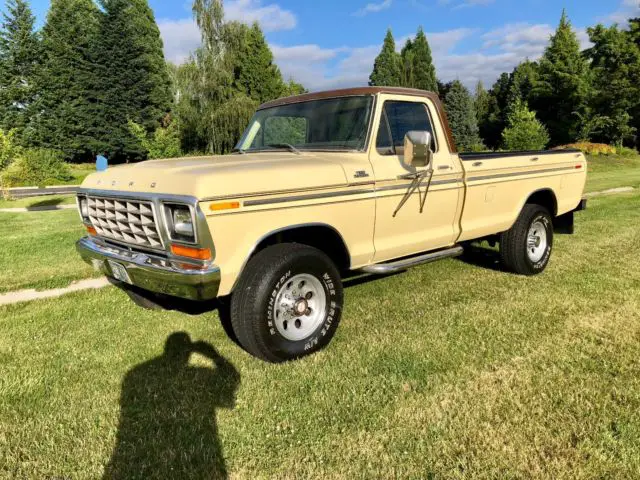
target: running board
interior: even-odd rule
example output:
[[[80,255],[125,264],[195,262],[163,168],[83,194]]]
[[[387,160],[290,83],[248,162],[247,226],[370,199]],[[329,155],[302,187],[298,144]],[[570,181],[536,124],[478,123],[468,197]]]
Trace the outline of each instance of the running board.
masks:
[[[459,256],[463,253],[464,249],[460,246],[456,246],[451,248],[403,259],[393,262],[376,264],[364,267],[360,269],[361,271],[372,274],[387,274],[400,272],[409,268],[447,258]]]

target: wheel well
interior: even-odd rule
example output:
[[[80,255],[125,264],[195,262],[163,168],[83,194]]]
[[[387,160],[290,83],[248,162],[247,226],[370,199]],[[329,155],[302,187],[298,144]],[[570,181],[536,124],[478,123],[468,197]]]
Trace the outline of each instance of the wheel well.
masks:
[[[534,192],[530,195],[525,204],[535,204],[540,205],[548,209],[552,216],[555,217],[557,214],[557,200],[555,195],[553,191],[549,189],[545,189]]]
[[[252,253],[251,257],[265,248],[280,243],[298,243],[314,247],[322,251],[330,257],[340,271],[345,271],[349,269],[351,264],[349,252],[342,237],[334,228],[327,225],[310,225],[306,226],[294,227],[288,229],[272,233],[260,241]]]

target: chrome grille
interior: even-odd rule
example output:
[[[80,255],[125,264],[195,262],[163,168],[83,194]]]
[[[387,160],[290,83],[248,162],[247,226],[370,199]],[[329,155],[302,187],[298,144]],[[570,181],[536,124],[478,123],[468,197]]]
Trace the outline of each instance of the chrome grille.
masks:
[[[163,247],[154,213],[152,202],[88,196],[87,201],[89,218],[99,236],[137,246],[158,249]]]

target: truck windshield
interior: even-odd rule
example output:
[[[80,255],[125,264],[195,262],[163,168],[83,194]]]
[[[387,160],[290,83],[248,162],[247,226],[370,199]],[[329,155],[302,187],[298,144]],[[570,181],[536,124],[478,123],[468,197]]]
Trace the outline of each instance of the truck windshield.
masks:
[[[365,150],[373,101],[373,96],[352,96],[346,97],[317,100],[284,105],[260,110],[255,114],[242,138],[236,147],[236,151],[249,152],[278,149],[288,149],[294,152],[301,150]]]

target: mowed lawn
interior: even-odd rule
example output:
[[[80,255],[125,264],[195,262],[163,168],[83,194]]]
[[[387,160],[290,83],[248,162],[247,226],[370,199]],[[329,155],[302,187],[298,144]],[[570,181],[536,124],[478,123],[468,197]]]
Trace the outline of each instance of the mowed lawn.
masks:
[[[45,289],[65,286],[75,280],[96,276],[95,272],[86,264],[80,260],[75,250],[75,242],[82,236],[84,231],[76,209],[67,210],[46,212],[0,213],[0,293],[8,292],[28,288]]]
[[[620,156],[616,155],[608,156],[600,155],[602,156],[588,156],[588,179],[586,189],[587,192],[595,192],[618,187],[632,187],[636,188],[640,187],[640,156]]]
[[[302,361],[276,366],[255,361],[226,338],[215,312],[198,315],[141,310],[116,288],[74,294],[57,299],[0,308],[0,478],[100,478],[105,471],[117,478],[217,478],[228,472],[230,478],[640,478],[640,247],[640,194],[632,193],[591,199],[588,211],[578,214],[575,236],[558,236],[550,268],[540,277],[526,278],[497,271],[492,253],[476,253],[466,260],[449,260],[413,269],[406,273],[347,287],[346,308],[336,338],[326,351]],[[179,368],[179,356],[162,356],[165,342],[179,331],[199,342],[186,367]],[[23,248],[14,250],[25,271],[33,266],[26,251],[37,247],[25,239]],[[63,268],[68,259],[61,254],[57,262],[49,261],[49,269]],[[212,368],[213,347],[227,360]],[[56,211],[58,227],[73,220]],[[65,235],[74,236],[71,225]]]

